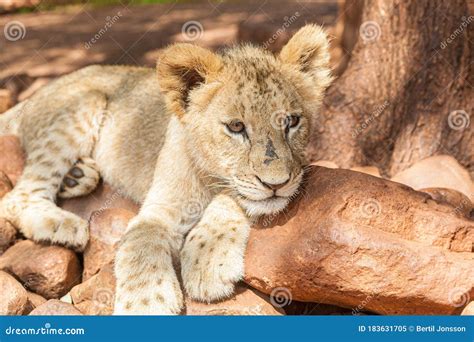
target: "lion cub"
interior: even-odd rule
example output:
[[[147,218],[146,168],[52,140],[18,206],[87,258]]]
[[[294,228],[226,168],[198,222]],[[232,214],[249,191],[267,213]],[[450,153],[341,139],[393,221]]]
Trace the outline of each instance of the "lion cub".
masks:
[[[303,177],[304,149],[311,131],[311,117],[318,109],[325,89],[331,81],[327,37],[319,26],[307,25],[298,31],[278,55],[247,45],[228,49],[220,54],[189,44],[172,45],[163,51],[157,65],[157,76],[152,69],[115,66],[91,66],[58,79],[0,117],[0,130],[19,135],[27,155],[26,167],[17,185],[0,203],[0,215],[10,221],[29,239],[62,244],[82,251],[88,240],[88,222],[55,206],[56,197],[80,196],[94,190],[100,175],[110,184],[142,205],[139,214],[131,220],[116,255],[115,268],[117,280],[115,314],[179,314],[183,307],[183,296],[172,261],[180,260],[184,289],[191,298],[208,302],[232,295],[235,283],[243,278],[244,254],[252,217],[281,212],[296,194]]]

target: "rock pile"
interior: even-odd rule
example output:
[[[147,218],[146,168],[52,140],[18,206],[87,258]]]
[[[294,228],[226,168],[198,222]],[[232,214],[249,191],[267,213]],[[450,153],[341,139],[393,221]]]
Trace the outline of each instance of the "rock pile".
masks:
[[[474,223],[472,219],[472,181],[465,177],[465,170],[449,157],[438,156],[434,161],[426,160],[394,178],[416,187],[420,192],[402,184],[381,178],[377,169],[356,167],[352,170],[344,170],[324,161],[318,164],[332,167],[313,166],[309,169],[302,194],[282,215],[261,218],[253,227],[246,255],[246,276],[233,297],[218,303],[206,304],[187,301],[183,314],[198,315],[367,314],[473,314],[471,301],[474,297]],[[59,203],[62,207],[90,220],[91,239],[84,253],[78,254],[64,247],[43,245],[24,239],[8,221],[0,220],[0,315],[110,315],[113,311],[115,288],[113,265],[115,249],[129,221],[138,211],[138,206],[107,185],[103,183],[92,195]],[[17,139],[13,137],[0,137],[0,197],[10,190],[22,172],[24,157]],[[444,173],[443,166],[448,166],[452,183],[430,180],[430,176]],[[439,172],[432,172],[436,166]]]

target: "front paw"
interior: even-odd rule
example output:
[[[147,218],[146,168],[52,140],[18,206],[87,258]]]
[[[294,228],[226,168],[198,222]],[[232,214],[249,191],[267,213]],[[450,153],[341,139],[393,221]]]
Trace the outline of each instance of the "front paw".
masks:
[[[48,200],[33,198],[23,198],[19,196],[13,191],[8,194],[2,199],[0,212],[0,217],[4,217],[14,225],[27,238],[39,242],[45,242],[64,245],[79,251],[83,251],[88,242],[89,236],[89,225],[87,221],[70,212],[64,210],[56,206],[56,204]]]
[[[167,249],[166,244],[158,239],[149,238],[155,236],[144,228],[129,231],[125,236],[115,258],[115,273],[117,281],[114,315],[175,315],[181,313],[183,306],[183,295],[172,262],[171,254]]]
[[[116,296],[113,315],[177,315],[182,311],[183,303],[182,294],[177,280],[172,282],[163,280],[157,277],[153,277],[153,281],[150,276],[144,285],[129,284],[122,282],[117,285]]]
[[[244,270],[244,259],[243,252],[233,244],[213,244],[209,242],[192,240],[193,241],[187,241],[182,250],[181,254],[182,276],[185,289],[188,295],[193,299],[205,302],[210,302],[226,298],[233,294],[234,290],[234,284],[243,278]]]

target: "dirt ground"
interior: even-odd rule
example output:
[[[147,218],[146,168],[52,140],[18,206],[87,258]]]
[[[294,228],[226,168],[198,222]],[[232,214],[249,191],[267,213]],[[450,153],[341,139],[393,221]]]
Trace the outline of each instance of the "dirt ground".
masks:
[[[239,24],[258,21],[267,26],[274,26],[276,30],[289,21],[292,31],[308,22],[315,22],[328,26],[333,26],[337,17],[337,1],[262,1],[231,1],[227,2],[204,1],[134,6],[130,5],[96,8],[87,5],[68,7],[53,11],[6,15],[0,16],[0,26],[4,32],[9,25],[20,27],[13,38],[7,39],[6,34],[0,35],[0,84],[8,81],[25,82],[25,74],[33,79],[55,77],[93,63],[144,65],[152,66],[155,62],[158,49],[170,43],[178,41],[191,41],[200,45],[217,49],[238,41]],[[187,27],[186,23],[191,26],[189,36],[181,32]],[[197,31],[191,32],[197,27]]]

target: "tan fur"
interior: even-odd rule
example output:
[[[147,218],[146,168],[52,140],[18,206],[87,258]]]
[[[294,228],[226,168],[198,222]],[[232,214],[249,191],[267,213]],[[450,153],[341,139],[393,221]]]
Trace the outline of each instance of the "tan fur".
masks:
[[[91,66],[64,77],[41,90],[30,99],[7,112],[0,121],[0,129],[7,127],[19,134],[28,156],[24,173],[17,185],[1,202],[0,214],[15,224],[27,238],[60,243],[82,250],[87,242],[87,222],[56,207],[54,201],[64,177],[79,158],[93,158],[104,180],[143,205],[139,214],[130,222],[117,253],[115,267],[117,279],[116,314],[178,314],[183,307],[183,295],[172,263],[180,261],[184,288],[191,297],[206,302],[231,295],[236,281],[242,278],[244,267],[244,253],[252,217],[280,212],[296,194],[302,178],[305,148],[311,129],[311,118],[320,104],[323,92],[330,82],[326,36],[318,26],[308,25],[299,31],[277,56],[251,46],[234,47],[219,54],[188,44],[174,45],[164,50],[157,65],[158,79],[152,69],[125,67]],[[232,133],[225,125],[238,119],[245,124],[245,134]],[[288,115],[300,116],[299,124],[291,129],[287,126]]]

